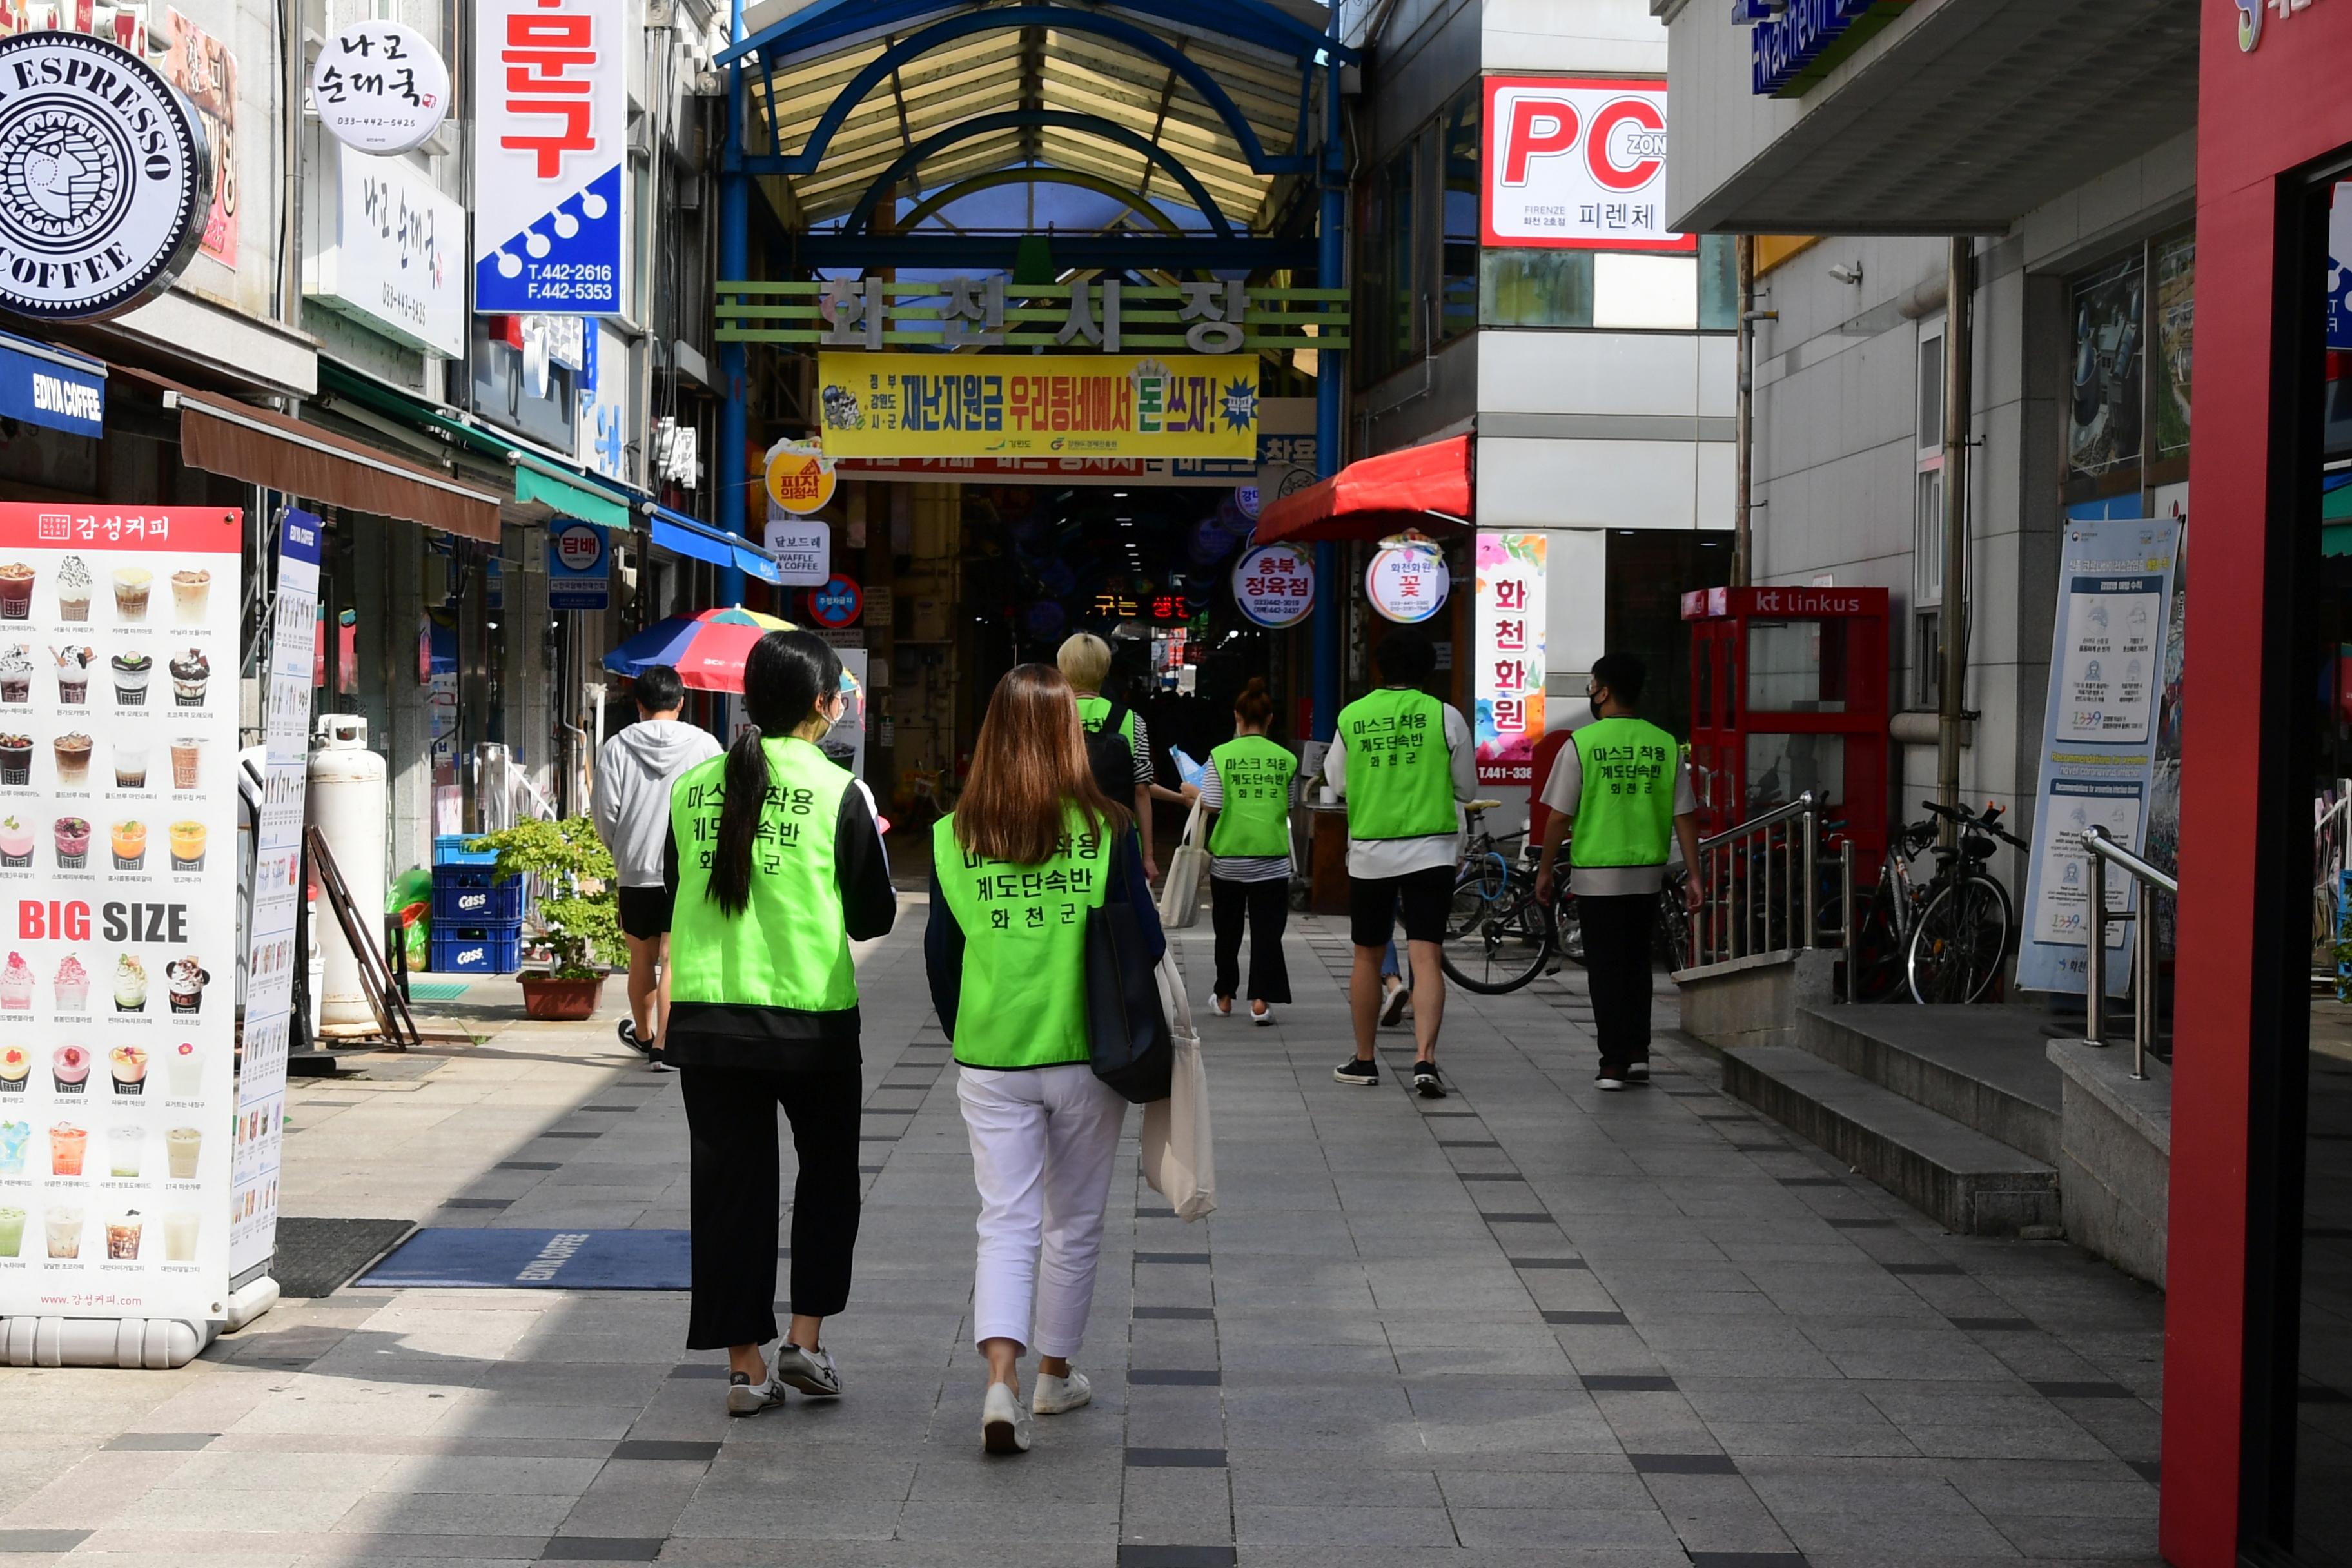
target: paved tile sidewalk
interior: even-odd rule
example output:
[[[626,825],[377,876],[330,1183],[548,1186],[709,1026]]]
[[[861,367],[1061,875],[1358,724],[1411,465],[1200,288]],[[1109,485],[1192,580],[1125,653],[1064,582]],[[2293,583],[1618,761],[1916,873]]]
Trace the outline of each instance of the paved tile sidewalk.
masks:
[[[1329,1081],[1346,1047],[1344,932],[1302,919],[1290,938],[1298,1003],[1273,1030],[1205,1016],[1223,1208],[1193,1226],[1124,1174],[1116,1193],[1087,1354],[1097,1404],[1042,1422],[1030,1457],[992,1462],[977,1445],[980,1364],[968,1339],[974,1201],[949,1057],[923,996],[919,905],[866,957],[867,1194],[856,1298],[830,1332],[851,1396],[731,1423],[719,1410],[720,1357],[683,1352],[684,1297],[637,1292],[353,1290],[282,1308],[176,1373],[0,1370],[0,1561],[212,1565],[552,1562],[1162,1568],[1476,1568],[1586,1563],[1633,1567],[2153,1560],[2159,1299],[2067,1247],[1952,1237],[1717,1092],[1702,1052],[1663,1041],[1655,1088],[1604,1097],[1591,1089],[1590,1005],[1574,973],[1511,998],[1453,997],[1443,1058],[1457,1092],[1439,1103]],[[598,1025],[513,1026],[405,1081],[298,1086],[286,1184],[295,1212],[534,1228],[685,1226],[684,1124],[673,1077],[645,1073]],[[1181,938],[1187,969],[1205,972],[1205,930]],[[1391,1064],[1411,1058],[1402,1031],[1383,1037]]]

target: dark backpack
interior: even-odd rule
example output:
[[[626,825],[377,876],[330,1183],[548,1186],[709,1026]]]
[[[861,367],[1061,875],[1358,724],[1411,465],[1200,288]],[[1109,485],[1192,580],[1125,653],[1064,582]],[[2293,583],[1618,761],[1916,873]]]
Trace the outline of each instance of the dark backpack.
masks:
[[[1111,802],[1123,805],[1132,800],[1136,784],[1134,751],[1121,731],[1130,710],[1125,704],[1113,701],[1099,730],[1088,728],[1085,732],[1085,742],[1090,766],[1099,788]]]

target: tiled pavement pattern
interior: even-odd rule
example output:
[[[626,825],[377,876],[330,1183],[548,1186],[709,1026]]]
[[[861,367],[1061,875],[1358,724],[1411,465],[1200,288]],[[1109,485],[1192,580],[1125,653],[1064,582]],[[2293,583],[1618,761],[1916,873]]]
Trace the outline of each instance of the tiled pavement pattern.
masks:
[[[0,1372],[0,1563],[89,1560],[225,1567],[455,1561],[1176,1568],[1496,1568],[2152,1560],[2159,1301],[2066,1247],[1950,1237],[1712,1090],[1700,1053],[1662,1043],[1655,1089],[1610,1097],[1591,1091],[1589,1008],[1574,973],[1509,999],[1453,998],[1444,1058],[1457,1092],[1441,1103],[1329,1081],[1345,1047],[1343,935],[1302,919],[1290,947],[1302,1001],[1275,1030],[1205,1016],[1223,1208],[1186,1226],[1140,1184],[1118,1185],[1088,1353],[1096,1405],[1041,1422],[1034,1453],[989,1461],[977,1446],[979,1364],[967,1339],[973,1198],[945,1043],[927,1016],[915,905],[898,933],[866,956],[867,1202],[854,1308],[831,1331],[850,1397],[732,1422],[720,1414],[718,1357],[682,1351],[683,1298],[624,1292],[355,1291],[283,1307],[182,1373]],[[299,1087],[288,1185],[301,1210],[525,1227],[684,1225],[683,1126],[674,1080],[630,1068],[603,1023],[587,1029],[518,1025],[404,1082]],[[1181,939],[1188,968],[1205,968],[1204,931]],[[1411,1057],[1402,1032],[1383,1037],[1391,1065]]]

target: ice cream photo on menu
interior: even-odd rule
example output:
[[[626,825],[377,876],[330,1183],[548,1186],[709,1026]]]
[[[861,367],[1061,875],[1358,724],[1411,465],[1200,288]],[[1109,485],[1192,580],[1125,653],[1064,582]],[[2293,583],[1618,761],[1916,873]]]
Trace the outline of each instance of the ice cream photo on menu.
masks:
[[[90,1054],[86,1047],[77,1045],[65,1045],[56,1048],[52,1056],[53,1088],[59,1095],[77,1095],[84,1092],[92,1063]]]
[[[114,998],[117,1012],[143,1012],[148,993],[148,975],[143,961],[135,955],[126,952],[119,956],[114,984]]]
[[[85,561],[79,554],[68,554],[59,563],[57,591],[59,620],[69,622],[88,622],[94,583],[92,575]]]
[[[93,834],[91,824],[86,819],[75,816],[58,818],[54,827],[54,837],[59,869],[77,870],[84,869]]]
[[[56,1010],[62,1014],[86,1014],[90,980],[89,973],[77,954],[68,952],[60,960],[52,980]]]
[[[205,702],[210,671],[209,660],[200,649],[191,647],[184,656],[171,660],[168,667],[173,680],[175,705],[182,708],[201,707]]]
[[[96,660],[96,650],[86,644],[50,647],[58,687],[58,699],[61,705],[79,706],[87,703],[89,666]]]
[[[145,705],[153,670],[153,661],[148,655],[135,653],[122,653],[113,656],[110,662],[118,703],[123,705]]]
[[[33,567],[21,562],[0,564],[0,620],[27,620],[30,616],[30,604],[37,574]]]
[[[32,832],[16,814],[0,816],[0,868],[23,868],[32,866],[34,849],[34,837]]]
[[[124,1097],[143,1097],[150,1055],[143,1047],[132,1045],[121,1045],[113,1047],[109,1054],[109,1064],[115,1094]]]
[[[167,963],[165,972],[171,1010],[176,1014],[193,1014],[201,1011],[203,990],[209,977],[194,953]]]
[[[34,669],[29,645],[17,644],[0,647],[0,703],[17,704],[28,702]]]
[[[5,968],[0,968],[0,1012],[26,1012],[31,1010],[34,978],[33,971],[21,953],[11,951]]]
[[[33,1059],[31,1052],[21,1045],[0,1046],[0,1096],[22,1094],[29,1079]]]

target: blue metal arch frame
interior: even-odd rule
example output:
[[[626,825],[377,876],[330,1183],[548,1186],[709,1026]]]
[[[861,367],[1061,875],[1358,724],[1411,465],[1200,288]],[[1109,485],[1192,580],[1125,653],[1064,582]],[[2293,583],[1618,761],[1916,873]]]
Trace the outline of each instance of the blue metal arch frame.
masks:
[[[1117,41],[1162,64],[1199,93],[1228,127],[1256,174],[1307,174],[1315,166],[1311,154],[1269,155],[1246,115],[1201,65],[1139,26],[1103,13],[1052,5],[1029,4],[952,16],[908,36],[884,51],[840,89],[797,153],[782,154],[773,172],[793,177],[815,173],[833,138],[856,106],[903,65],[944,45],[974,34],[1034,26],[1096,34]],[[756,49],[756,40],[734,47],[718,58],[726,63]]]
[[[1061,110],[1005,110],[959,122],[911,147],[872,182],[843,225],[845,234],[868,231],[876,206],[907,174],[942,148],[1001,130],[1057,128],[1098,137],[1146,157],[1180,184],[1222,240],[1235,238],[1232,224],[1199,180],[1178,159],[1154,142],[1102,118]],[[744,166],[752,173],[766,173],[771,160],[746,157]]]
[[[1357,64],[1360,55],[1307,24],[1252,0],[1112,0],[1122,8],[1220,33],[1238,40],[1286,55],[1306,65],[1326,58],[1340,64]],[[803,52],[948,9],[955,0],[818,0],[814,4],[730,46],[713,63],[725,66],[755,52],[762,55]]]

